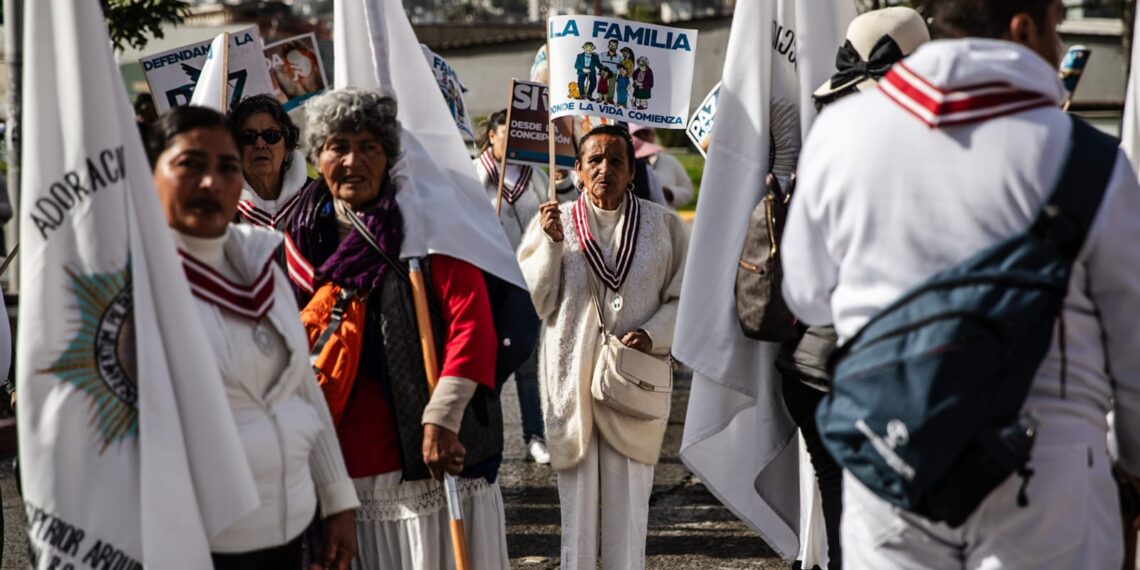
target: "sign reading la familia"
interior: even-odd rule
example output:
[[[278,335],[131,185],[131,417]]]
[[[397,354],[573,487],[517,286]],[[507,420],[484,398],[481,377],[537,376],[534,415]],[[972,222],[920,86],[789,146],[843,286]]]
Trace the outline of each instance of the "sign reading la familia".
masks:
[[[559,16],[548,19],[551,116],[592,115],[654,127],[684,129],[689,111],[690,92],[695,62],[697,31],[592,16]]]

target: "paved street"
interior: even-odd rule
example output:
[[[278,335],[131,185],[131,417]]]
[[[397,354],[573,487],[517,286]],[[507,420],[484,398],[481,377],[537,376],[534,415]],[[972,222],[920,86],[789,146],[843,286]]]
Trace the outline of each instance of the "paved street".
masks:
[[[662,459],[656,470],[647,550],[648,568],[665,570],[682,569],[783,569],[787,568],[762,541],[715,499],[678,459],[684,416],[688,400],[688,374],[679,374],[675,388],[671,420],[666,436]],[[553,473],[548,467],[525,462],[515,387],[510,381],[502,392],[507,436],[506,460],[501,475],[508,527],[508,544],[513,568],[520,570],[548,570],[558,568],[560,527],[557,492]],[[0,471],[0,490],[2,494],[5,525],[3,569],[27,569],[22,508],[10,470],[5,462]]]
[[[656,470],[651,506],[647,549],[648,569],[784,569],[788,568],[756,535],[721,505],[685,467],[678,458],[690,382],[688,374],[679,372],[675,387],[672,411],[661,460]],[[513,568],[520,570],[544,570],[558,568],[560,528],[557,491],[553,474],[549,467],[524,462],[516,391],[512,381],[504,387],[503,402],[507,441],[506,457],[501,480],[506,508],[508,543]]]

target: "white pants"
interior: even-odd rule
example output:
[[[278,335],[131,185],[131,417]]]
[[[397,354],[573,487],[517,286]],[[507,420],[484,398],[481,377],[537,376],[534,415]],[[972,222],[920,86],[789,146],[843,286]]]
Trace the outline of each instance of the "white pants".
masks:
[[[1121,568],[1123,555],[1121,518],[1117,490],[1111,474],[1103,430],[1075,420],[1065,425],[1039,431],[1029,467],[1034,471],[1026,489],[1029,505],[1020,508],[1016,501],[1023,480],[1015,474],[994,490],[962,526],[954,529],[895,508],[872,493],[847,471],[844,476],[841,534],[845,569],[908,570],[920,568],[936,570],[1113,570]]]
[[[635,570],[644,569],[649,503],[655,467],[631,460],[613,449],[595,430],[585,456],[577,466],[571,469],[557,471],[562,527],[561,566],[562,570],[590,570],[598,568],[599,535],[601,539],[600,566],[603,570]]]
[[[357,516],[358,553],[352,565],[353,570],[453,570],[455,566],[450,535],[449,517],[442,486],[438,481],[428,480],[400,483],[401,473],[397,471],[353,480],[361,503]],[[471,568],[479,570],[508,570],[509,564],[505,532],[505,518],[502,497],[497,483],[491,484],[482,478],[458,479]]]

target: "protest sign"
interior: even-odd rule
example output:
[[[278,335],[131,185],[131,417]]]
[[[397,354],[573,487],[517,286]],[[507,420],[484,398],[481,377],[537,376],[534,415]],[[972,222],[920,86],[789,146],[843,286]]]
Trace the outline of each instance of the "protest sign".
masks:
[[[549,164],[548,126],[549,118],[546,85],[536,82],[513,80],[511,88],[511,98],[507,116],[508,126],[505,156],[507,162],[522,164],[534,164],[545,166]],[[573,119],[569,117],[555,119],[556,167],[573,168],[575,160],[575,150],[572,138],[573,128]]]
[[[702,156],[707,158],[707,154],[719,97],[721,84],[719,83],[708,93],[690,119],[686,132],[689,138],[694,144]]]
[[[276,42],[265,46],[264,53],[276,97],[286,110],[290,111],[300,106],[308,99],[325,91],[328,85],[315,34],[309,33]]]
[[[593,115],[660,128],[684,129],[689,110],[690,90],[695,62],[697,31],[607,18],[580,16],[559,16],[548,19],[548,36],[550,71],[550,100],[552,116]]]
[[[468,90],[460,81],[457,73],[444,58],[436,54],[425,45],[421,45],[424,56],[431,68],[433,75],[446,102],[449,110],[464,140],[469,141],[475,141],[474,130],[462,95]]]
[[[188,104],[191,99],[202,68],[206,61],[211,41],[209,39],[141,58],[139,61],[154,99],[157,111],[162,114],[174,107]],[[228,68],[229,87],[231,104],[251,95],[275,92],[265,61],[261,41],[256,26],[230,33]]]

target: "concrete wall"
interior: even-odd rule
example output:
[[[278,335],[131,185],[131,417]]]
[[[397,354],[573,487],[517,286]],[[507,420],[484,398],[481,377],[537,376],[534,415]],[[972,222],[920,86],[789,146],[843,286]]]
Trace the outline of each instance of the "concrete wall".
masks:
[[[491,46],[437,50],[457,71],[460,78],[469,90],[465,97],[465,102],[475,117],[486,115],[506,106],[510,79],[528,80],[530,67],[542,42],[516,42]],[[698,30],[695,67],[690,106],[695,107],[721,78],[731,20],[725,18],[705,20],[688,26]]]

